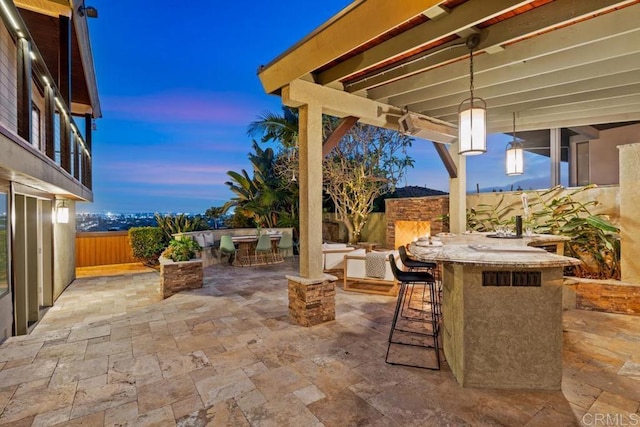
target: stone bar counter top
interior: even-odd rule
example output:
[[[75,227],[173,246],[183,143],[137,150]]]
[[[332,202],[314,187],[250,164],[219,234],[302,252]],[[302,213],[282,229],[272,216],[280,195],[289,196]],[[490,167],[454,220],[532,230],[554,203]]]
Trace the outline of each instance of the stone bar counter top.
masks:
[[[521,268],[536,268],[561,267],[581,263],[577,259],[550,253],[533,245],[552,245],[569,240],[566,236],[544,235],[524,236],[520,238],[495,238],[487,237],[488,233],[471,233],[462,235],[435,237],[431,245],[428,240],[419,240],[411,243],[409,250],[415,258],[425,261],[447,263],[456,263],[497,267]]]
[[[484,387],[506,389],[560,389],[562,376],[562,287],[564,266],[578,264],[579,260],[548,252],[530,245],[556,246],[563,245],[566,238],[559,236],[531,236],[519,238],[491,238],[481,232],[459,235],[442,235],[429,241],[423,238],[410,244],[409,249],[412,255],[419,260],[440,263],[442,272],[442,314],[441,333],[445,358],[458,382],[465,387]]]

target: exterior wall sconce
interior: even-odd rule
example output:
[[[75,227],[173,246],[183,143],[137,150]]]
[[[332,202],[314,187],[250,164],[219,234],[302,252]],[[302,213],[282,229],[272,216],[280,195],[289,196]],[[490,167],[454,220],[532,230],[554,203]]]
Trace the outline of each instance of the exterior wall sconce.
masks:
[[[486,153],[486,102],[481,98],[474,96],[473,51],[480,42],[480,36],[477,34],[473,34],[467,38],[466,43],[470,53],[470,97],[462,101],[458,108],[459,148],[459,154],[466,155],[474,155]]]
[[[78,12],[79,16],[83,17],[86,15],[87,18],[98,18],[98,11],[95,7],[91,6],[84,6],[84,4],[78,7]]]
[[[56,223],[63,224],[67,224],[69,221],[69,208],[64,199],[61,203],[56,206]]]
[[[507,144],[506,151],[505,166],[506,164],[506,175],[512,176],[513,175],[519,175],[523,174],[524,164],[524,152],[523,147],[521,143],[517,141],[516,137],[515,118],[515,111],[513,114],[513,140]]]

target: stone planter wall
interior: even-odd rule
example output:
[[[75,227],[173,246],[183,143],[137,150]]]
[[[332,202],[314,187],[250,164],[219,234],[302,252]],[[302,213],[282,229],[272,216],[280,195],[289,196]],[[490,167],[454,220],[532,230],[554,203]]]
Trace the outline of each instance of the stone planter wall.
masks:
[[[640,315],[640,285],[626,282],[622,282],[614,280],[598,280],[570,277],[565,277],[564,282],[564,289],[563,302],[564,308],[573,308],[614,313],[629,314]]]
[[[203,284],[203,263],[200,259],[181,262],[175,262],[169,259],[161,257],[160,260],[161,291],[163,298],[167,298],[181,291],[185,290],[202,288]]]

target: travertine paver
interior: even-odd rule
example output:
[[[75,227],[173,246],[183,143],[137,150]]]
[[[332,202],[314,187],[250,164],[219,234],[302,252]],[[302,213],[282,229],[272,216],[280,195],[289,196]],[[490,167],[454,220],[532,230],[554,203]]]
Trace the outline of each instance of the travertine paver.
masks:
[[[13,337],[0,346],[0,425],[181,426],[225,425],[232,426],[339,426],[344,425],[401,426],[477,425],[540,426],[594,425],[600,419],[640,423],[640,317],[579,311],[564,312],[563,391],[461,389],[444,362],[441,372],[385,364],[386,341],[395,301],[389,297],[347,293],[337,289],[335,321],[305,329],[289,322],[286,274],[294,274],[289,262],[275,266],[241,268],[224,265],[205,268],[205,287],[161,300],[157,272],[80,278],[67,289],[29,337]]]

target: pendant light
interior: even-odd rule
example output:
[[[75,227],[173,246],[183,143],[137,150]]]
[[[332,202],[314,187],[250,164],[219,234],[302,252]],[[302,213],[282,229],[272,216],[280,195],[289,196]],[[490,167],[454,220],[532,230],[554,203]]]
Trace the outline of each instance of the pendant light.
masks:
[[[524,153],[523,147],[521,143],[517,141],[516,134],[515,119],[516,115],[514,111],[513,116],[513,140],[507,145],[506,150],[506,157],[505,162],[506,170],[506,174],[510,176],[523,174],[524,164],[523,151]]]
[[[486,152],[486,102],[481,98],[474,96],[473,51],[480,42],[480,36],[477,34],[473,34],[467,38],[466,43],[470,53],[470,97],[464,100],[458,107],[459,149],[459,154],[466,155],[474,155],[481,154]]]

